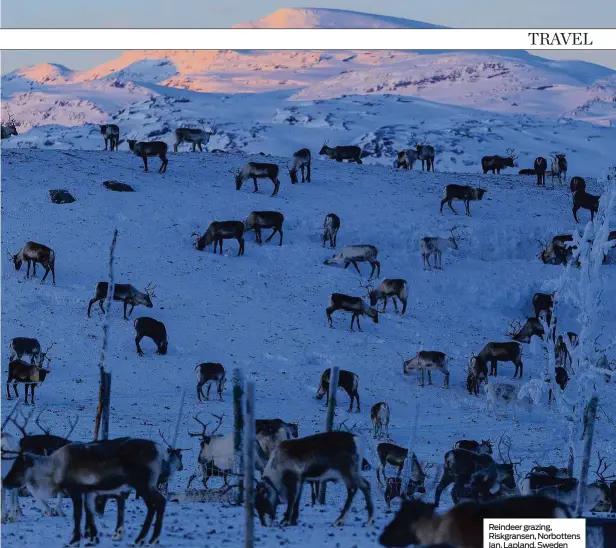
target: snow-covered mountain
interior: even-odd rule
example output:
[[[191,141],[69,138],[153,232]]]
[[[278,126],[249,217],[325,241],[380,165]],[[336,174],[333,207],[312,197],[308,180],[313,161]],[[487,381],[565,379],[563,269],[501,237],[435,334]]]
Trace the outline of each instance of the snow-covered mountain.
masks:
[[[21,124],[20,135],[2,143],[8,147],[99,148],[100,140],[91,124],[117,120],[123,134],[168,138],[176,124],[216,126],[219,131],[211,143],[216,148],[290,155],[290,144],[320,146],[323,140],[369,145],[367,162],[390,162],[393,151],[411,143],[413,133],[436,144],[443,169],[476,170],[480,155],[501,153],[510,146],[532,157],[560,151],[584,155],[589,167],[603,169],[603,154],[616,140],[616,72],[591,63],[549,60],[521,52],[306,51],[129,51],[108,62],[87,71],[73,71],[58,65],[47,64],[16,70],[2,78],[2,98]],[[416,21],[340,10],[299,8],[280,10],[260,20],[237,25],[243,27],[331,28],[336,27],[432,27]],[[464,158],[464,150],[473,152]]]

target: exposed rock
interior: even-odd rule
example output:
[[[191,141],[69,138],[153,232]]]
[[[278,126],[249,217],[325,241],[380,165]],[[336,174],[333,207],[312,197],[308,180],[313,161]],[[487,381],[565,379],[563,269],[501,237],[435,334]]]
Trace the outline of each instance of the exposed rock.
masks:
[[[103,185],[110,190],[120,192],[134,192],[134,189],[130,185],[113,180],[109,181],[104,181]]]
[[[50,197],[52,202],[56,204],[65,204],[75,202],[76,200],[68,191],[61,189],[56,189],[52,190],[49,190]]]

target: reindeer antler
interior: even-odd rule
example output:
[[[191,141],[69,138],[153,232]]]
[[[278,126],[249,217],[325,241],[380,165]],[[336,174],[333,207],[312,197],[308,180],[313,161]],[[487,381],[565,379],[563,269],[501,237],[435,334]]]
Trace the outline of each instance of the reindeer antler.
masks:
[[[513,336],[519,332],[522,326],[520,321],[517,319],[508,322],[509,327],[510,329],[504,334],[507,336]]]
[[[70,429],[66,435],[63,437],[68,440],[69,439],[77,424],[79,419],[79,415],[76,415],[74,421],[71,421],[70,417],[68,420],[69,422]]]
[[[156,286],[152,285],[152,282],[150,282],[145,288],[144,290],[149,297],[151,298],[156,296],[154,290]]]
[[[40,424],[39,420],[44,411],[43,409],[38,415],[35,420],[35,424],[43,431],[45,435],[49,436],[51,435],[51,431],[45,428]]]
[[[27,417],[23,414],[21,410],[19,408],[18,413],[25,419],[23,425],[19,425],[19,424],[15,418],[11,417],[9,419],[16,427],[21,433],[24,437],[28,435],[26,431],[26,427],[30,419],[33,415],[35,411],[34,408]]]
[[[165,438],[163,434],[161,429],[159,429],[159,435],[160,435],[162,439],[165,444],[170,449],[172,449],[172,447]]]
[[[217,430],[219,429],[222,424],[222,422],[224,417],[224,413],[221,415],[212,414],[217,420],[218,418],[218,423],[216,427],[210,434],[210,435],[214,435]]]
[[[606,463],[606,457],[602,457],[599,450],[597,454],[598,460],[598,466],[596,472],[595,472],[598,478],[601,483],[607,483],[607,480],[614,478],[616,474],[612,474],[608,476],[604,475],[611,466]]]
[[[210,423],[206,423],[202,422],[199,418],[199,412],[197,415],[193,417],[194,420],[199,423],[202,427],[202,432],[200,433],[194,433],[188,432],[191,437],[203,437],[206,435],[206,431],[207,427]]]

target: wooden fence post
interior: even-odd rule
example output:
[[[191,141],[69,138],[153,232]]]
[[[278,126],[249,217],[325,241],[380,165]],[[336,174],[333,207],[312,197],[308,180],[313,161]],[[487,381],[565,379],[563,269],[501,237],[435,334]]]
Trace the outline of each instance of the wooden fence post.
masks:
[[[246,382],[246,400],[245,419],[244,442],[245,449],[244,454],[244,498],[245,520],[245,548],[253,548],[254,544],[254,525],[253,516],[254,494],[254,466],[255,444],[255,416],[254,412],[255,394],[255,387],[253,382]]]
[[[103,386],[102,415],[102,439],[107,440],[109,436],[110,403],[111,383],[111,372],[102,372]]]
[[[243,384],[243,375],[241,369],[235,368],[233,371],[233,399],[234,421],[234,449],[233,472],[235,477],[243,477],[243,433],[244,428],[243,409],[243,399],[244,393]],[[234,491],[234,503],[237,505],[242,505],[243,493],[242,487],[238,486]]]
[[[333,425],[335,416],[336,399],[339,377],[339,367],[331,367],[330,370],[328,397],[329,398],[326,422],[326,431],[330,433],[333,429]],[[319,486],[318,501],[320,505],[324,505],[326,498],[326,486],[325,482],[321,482]]]
[[[586,494],[586,486],[589,469],[590,457],[592,447],[596,414],[598,401],[598,397],[593,395],[588,404],[585,411],[584,423],[585,437],[581,469],[580,473],[576,503],[576,516],[580,517],[582,513]]]

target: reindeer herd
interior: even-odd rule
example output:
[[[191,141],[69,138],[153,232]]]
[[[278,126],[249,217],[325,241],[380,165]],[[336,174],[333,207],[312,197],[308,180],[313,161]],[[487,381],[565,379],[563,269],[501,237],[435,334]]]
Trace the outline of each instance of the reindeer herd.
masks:
[[[396,496],[404,499],[399,511],[378,540],[385,546],[404,546],[414,543],[442,543],[473,548],[482,546],[482,517],[570,517],[572,493],[578,488],[571,469],[537,465],[520,482],[516,482],[516,463],[510,458],[511,440],[503,438],[498,443],[499,460],[495,459],[491,440],[460,440],[444,455],[443,474],[438,483],[433,505],[417,499],[426,494],[427,465],[407,449],[384,440],[376,448],[378,485],[383,486],[387,506]],[[69,441],[75,423],[66,437],[53,436],[36,421],[45,435],[27,434],[28,419],[16,406],[6,420],[2,432],[3,488],[15,491],[26,486],[46,515],[61,514],[61,506],[50,509],[48,498],[70,496],[74,511],[74,530],[69,544],[78,545],[83,536],[94,544],[100,539],[94,514],[103,512],[108,498],[116,499],[118,507],[115,541],[123,537],[125,504],[131,491],[144,501],[148,512],[135,544],[143,544],[154,521],[150,543],[159,542],[166,502],[163,491],[170,478],[183,468],[182,451],[161,437],[164,443],[128,437],[87,443]],[[256,420],[255,468],[262,474],[255,491],[255,510],[264,527],[276,519],[277,505],[287,502],[281,525],[297,525],[304,483],[311,485],[313,505],[324,481],[343,481],[348,494],[334,526],[343,525],[358,489],[365,498],[368,525],[375,521],[370,482],[362,474],[372,467],[364,455],[361,436],[342,430],[299,437],[299,425],[276,418]],[[534,404],[528,396],[520,398],[520,385],[496,379],[498,362],[514,364],[514,379],[523,377],[523,346],[535,337],[553,338],[556,368],[550,386],[550,402],[556,386],[563,392],[573,371],[572,351],[577,343],[576,333],[556,334],[554,295],[537,293],[532,300],[535,317],[509,325],[511,341],[486,343],[479,353],[470,357],[466,372],[466,388],[470,396],[478,396],[483,383],[486,394],[486,412],[497,414],[498,405],[514,408],[521,405],[530,410]],[[325,313],[329,327],[333,327],[332,313],[342,310],[351,314],[350,330],[361,330],[360,317],[365,316],[379,324],[378,302],[383,301],[382,314],[391,298],[396,314],[405,315],[409,293],[407,280],[384,278],[375,288],[370,281],[382,275],[376,246],[368,244],[346,245],[323,264],[351,266],[361,275],[359,262],[371,266],[365,297],[331,293]],[[212,221],[203,234],[193,233],[195,249],[202,251],[213,243],[222,255],[224,239],[238,241],[238,256],[244,255],[244,233],[254,230],[256,243],[262,245],[262,229],[272,229],[266,244],[277,234],[282,247],[284,215],[277,211],[251,211],[244,221]],[[224,490],[233,474],[233,434],[218,434],[224,415],[214,415],[218,422],[211,432],[197,414],[194,418],[202,431],[189,433],[201,441],[196,470],[188,479],[187,491],[198,477],[207,490],[210,477],[222,477]],[[34,405],[34,390],[50,373],[50,346],[43,352],[37,339],[20,337],[11,339],[6,398],[11,400],[10,383],[18,397],[17,384],[26,386],[25,402]],[[432,385],[432,372],[443,374],[443,388],[450,388],[450,356],[439,350],[419,350],[414,357],[402,361],[403,374],[421,373],[421,386]],[[208,402],[213,384],[219,400],[223,400],[227,373],[221,363],[205,362],[194,367],[197,401]],[[17,254],[9,254],[17,271],[27,262],[26,278],[39,263],[55,284],[55,252],[42,244],[28,242]],[[424,236],[418,242],[424,269],[442,269],[442,254],[448,249],[458,250],[460,239],[454,226],[450,237]],[[599,458],[598,481],[588,486],[587,507],[600,511],[616,507],[616,483],[609,484],[605,459]],[[233,174],[238,192],[249,179],[258,193],[257,179],[271,180],[275,197],[280,189],[280,167],[275,163],[249,162]],[[140,316],[134,322],[136,352],[142,357],[141,340],[146,336],[155,342],[158,354],[167,354],[168,340],[165,324],[153,318]],[[151,284],[142,292],[127,283],[113,285],[112,299],[123,303],[123,320],[127,320],[136,305],[153,308],[154,289]],[[443,191],[440,213],[446,203],[456,216],[452,201],[464,201],[466,216],[470,216],[470,201],[482,201],[486,188],[448,184]],[[395,166],[411,170],[417,160],[434,172],[435,147],[417,143],[415,148],[399,151]],[[571,259],[572,236],[555,236],[550,245],[544,245],[539,257],[545,264],[567,264]],[[149,157],[159,156],[163,174],[168,165],[166,142],[143,142],[127,140],[131,152],[142,159],[146,172]],[[305,147],[294,154],[287,170],[292,184],[311,183],[311,151]],[[586,183],[580,176],[571,180],[574,221],[580,208],[589,210],[593,221],[600,198],[586,193]],[[390,408],[383,400],[370,408],[373,438],[389,440]],[[352,371],[340,370],[338,385],[350,398],[348,411],[360,411],[359,376]],[[176,129],[174,151],[185,141],[201,151],[213,132],[189,128]],[[362,150],[356,146],[329,147],[325,142],[319,154],[340,162],[347,160],[361,165]],[[513,149],[504,157],[499,155],[482,157],[482,172],[498,173],[517,162]],[[322,247],[336,248],[341,219],[332,212],[323,221]],[[95,303],[104,314],[109,282],[99,282],[86,310],[88,318]],[[118,150],[121,135],[117,125],[101,125],[106,150]],[[566,180],[567,162],[562,153],[552,160],[551,177]],[[455,507],[442,515],[434,514],[443,492],[450,487]],[[316,399],[330,398],[330,368],[321,373]],[[548,162],[538,156],[533,169],[539,186],[544,186]],[[21,510],[15,496],[5,519],[16,520]],[[17,134],[13,120],[2,128],[2,138]],[[3,431],[9,421],[21,432],[20,440]],[[407,461],[410,479],[404,490],[401,475]],[[397,470],[396,476],[386,477],[387,465]],[[82,535],[81,522],[85,511],[85,530]]]

